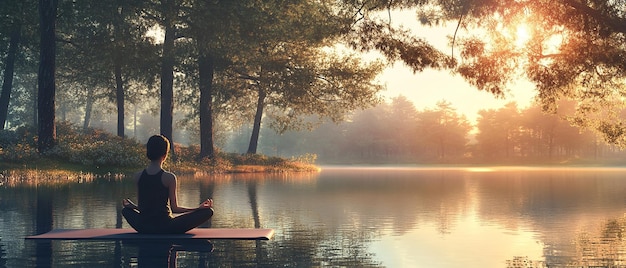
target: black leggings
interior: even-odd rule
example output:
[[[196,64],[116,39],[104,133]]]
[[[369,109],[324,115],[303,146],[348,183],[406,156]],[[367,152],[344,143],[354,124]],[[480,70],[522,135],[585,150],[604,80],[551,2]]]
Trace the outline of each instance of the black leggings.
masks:
[[[168,234],[179,234],[184,233],[196,227],[209,220],[213,214],[213,209],[211,208],[193,210],[193,211],[184,213],[175,217],[158,220],[145,219],[138,210],[124,207],[122,213],[127,222],[139,233]]]

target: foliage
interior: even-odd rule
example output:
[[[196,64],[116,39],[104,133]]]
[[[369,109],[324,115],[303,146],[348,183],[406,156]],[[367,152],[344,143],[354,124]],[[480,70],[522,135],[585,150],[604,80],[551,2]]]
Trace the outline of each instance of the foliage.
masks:
[[[429,157],[444,161],[451,159],[462,159],[465,155],[466,150],[469,142],[468,137],[471,127],[465,116],[459,114],[454,110],[448,102],[440,101],[435,109],[427,109],[417,115],[417,136],[421,138],[416,139],[417,148],[433,154]]]
[[[153,85],[158,64],[156,60],[158,52],[150,37],[145,36],[148,27],[145,21],[138,17],[139,9],[138,2],[134,0],[128,1],[89,1],[75,2],[64,6],[67,10],[60,16],[58,37],[64,41],[59,49],[57,74],[57,83],[65,85],[59,88],[61,92],[59,97],[60,107],[63,111],[68,110],[68,106],[79,105],[85,105],[83,118],[83,127],[88,128],[93,115],[94,103],[99,100],[104,103],[117,103],[118,119],[123,126],[118,125],[118,135],[124,133],[124,102],[136,103],[149,92]]]
[[[349,42],[355,48],[380,50],[389,59],[400,59],[417,71],[421,70],[420,66],[413,66],[412,62],[435,68],[452,67],[472,85],[501,97],[510,90],[512,84],[519,78],[526,78],[535,84],[542,109],[554,113],[560,100],[575,100],[575,112],[568,116],[570,122],[580,127],[596,130],[603,135],[605,141],[626,147],[626,126],[623,114],[626,108],[622,97],[626,94],[626,46],[626,9],[623,1],[535,0],[510,1],[506,0],[466,1],[435,0],[431,1],[387,1],[383,0],[353,1],[343,1],[346,9],[353,8],[355,16],[360,19],[353,26]],[[372,19],[367,15],[376,11],[395,9],[416,8],[420,22],[426,25],[436,25],[450,22],[458,25],[452,40],[453,51],[460,47],[460,55],[445,56],[420,40],[409,42],[413,37],[403,35],[401,29],[392,29],[386,21]]]
[[[264,155],[254,154],[243,154],[230,153],[222,155],[225,159],[229,159],[232,164],[237,165],[261,165],[278,166],[283,165],[288,161],[282,158],[276,157],[269,157]]]
[[[26,127],[21,127],[15,130],[0,130],[0,160],[22,163],[36,159],[40,156],[38,156],[35,134],[36,130],[30,129]]]
[[[525,77],[535,84],[542,107],[546,111],[555,112],[561,99],[575,101],[575,112],[569,116],[570,121],[578,126],[596,130],[610,143],[626,147],[626,126],[622,116],[625,106],[623,97],[626,93],[626,48],[624,44],[626,37],[626,9],[623,1],[534,0],[516,1],[493,0],[489,1],[468,1],[457,6],[442,6],[442,16],[451,19],[468,28],[482,28],[484,32],[461,39],[458,43],[462,48],[461,61],[456,70],[477,88],[500,95],[508,90],[512,81],[518,77]],[[436,1],[443,4],[448,1]],[[520,37],[520,31],[526,34]]]
[[[427,68],[441,69],[454,67],[455,59],[438,50],[425,40],[414,36],[407,30],[401,27],[395,28],[387,21],[376,17],[375,14],[381,11],[391,11],[392,9],[417,8],[426,10],[437,4],[441,4],[447,1],[395,1],[377,0],[361,1],[343,0],[341,6],[343,11],[353,16],[349,29],[344,36],[345,42],[354,49],[362,51],[378,51],[383,55],[391,62],[401,61],[416,72],[420,72]],[[387,19],[392,20],[391,16]]]
[[[379,50],[391,61],[402,61],[417,71],[427,68],[445,68],[450,66],[451,59],[428,44],[426,40],[415,38],[403,29],[392,29],[384,21],[370,20],[369,12],[392,8],[404,8],[413,4],[424,5],[427,1],[365,1],[361,3],[357,1],[202,1],[196,0],[148,1],[129,0],[125,1],[60,1],[56,15],[57,60],[56,77],[58,121],[64,121],[67,117],[87,130],[97,113],[107,114],[117,113],[118,135],[123,136],[128,112],[123,109],[125,103],[146,105],[154,94],[153,87],[160,75],[164,95],[160,95],[162,133],[171,138],[181,137],[172,133],[174,110],[179,118],[192,118],[189,129],[197,129],[198,117],[205,117],[203,121],[216,120],[214,134],[252,120],[250,104],[262,89],[269,92],[266,104],[272,107],[272,125],[280,132],[315,125],[301,119],[317,116],[340,122],[354,109],[370,107],[379,101],[377,93],[383,88],[373,81],[382,68],[381,63],[364,64],[358,56],[341,56],[319,49],[332,47],[338,42],[347,42],[360,51]],[[29,67],[16,69],[14,88],[22,91],[11,98],[9,126],[33,125],[35,95],[25,91],[33,86],[37,69],[35,49],[25,49],[16,64]],[[5,21],[24,14],[23,48],[34,48],[40,44],[34,33],[38,27],[36,1],[26,0],[23,14],[14,11],[17,2],[2,6],[0,20],[0,54],[4,55],[10,28]],[[210,59],[214,68],[209,76],[213,81],[199,83],[201,59]],[[217,114],[198,116],[199,111],[205,111],[209,105],[199,103],[198,99],[211,100]],[[203,140],[213,135],[202,124],[199,139],[204,147],[214,147]],[[199,96],[208,90],[196,90],[200,85],[207,87],[215,81],[212,92]],[[248,79],[241,79],[243,75],[256,76],[256,83]],[[150,123],[138,121],[140,127]],[[161,41],[162,33],[169,37]],[[245,115],[231,121],[240,114]]]
[[[21,40],[32,40],[36,33],[35,29],[36,21],[38,21],[36,1],[28,0],[23,1],[4,1],[0,6],[0,50],[0,68],[3,79],[1,80],[2,88],[0,96],[0,130],[5,128],[4,120],[8,120],[10,126],[13,127],[23,126],[25,122],[33,122],[33,120],[24,120],[21,122],[15,119],[23,119],[33,114],[26,114],[26,109],[14,109],[9,107],[9,98],[11,106],[23,107],[25,103],[31,103],[30,101],[33,89],[37,90],[32,78],[37,78],[33,74],[37,72],[35,62],[37,58],[35,45]]]
[[[90,129],[85,133],[80,132],[78,128],[67,123],[58,123],[57,127],[58,137],[58,144],[43,155],[39,156],[36,150],[36,135],[31,131],[26,128],[20,128],[14,131],[6,130],[1,132],[2,137],[0,147],[0,159],[7,162],[24,163],[40,158],[38,157],[53,159],[56,161],[66,161],[70,163],[75,163],[93,167],[113,166],[118,167],[137,167],[144,164],[144,147],[137,142],[131,139],[124,139],[112,135],[100,130],[94,129]]]
[[[292,162],[296,162],[300,163],[314,165],[317,159],[317,154],[307,153],[306,154],[294,157],[292,157]]]
[[[349,119],[354,120],[338,128],[328,124],[322,128],[342,133],[337,140],[345,141],[345,152],[333,141],[292,141],[300,148],[314,148],[327,144],[336,145],[326,149],[337,157],[343,153],[349,157],[382,158],[380,151],[389,158],[398,157],[423,161],[464,158],[466,123],[452,111],[452,125],[436,124],[447,114],[441,106],[406,118],[395,115],[384,105],[347,118],[349,112],[376,104],[381,86],[374,82],[382,63],[363,64],[362,59],[352,55],[342,56],[325,52],[340,41],[357,51],[378,51],[390,62],[401,61],[414,70],[454,68],[474,86],[501,96],[515,77],[523,74],[536,84],[543,109],[556,112],[558,100],[570,98],[576,101],[574,112],[562,117],[577,125],[600,130],[608,142],[626,145],[626,126],[623,122],[626,68],[624,53],[624,5],[619,1],[540,0],[536,1],[455,1],[445,0],[423,1],[352,0],[334,1],[201,1],[197,0],[147,1],[129,0],[125,1],[59,1],[57,36],[58,49],[57,106],[64,122],[66,112],[88,129],[91,111],[119,114],[117,121],[123,123],[124,102],[150,104],[159,69],[176,83],[162,84],[168,93],[177,93],[153,102],[164,104],[161,125],[138,119],[138,126],[171,128],[174,111],[179,118],[189,118],[190,129],[197,129],[198,113],[210,105],[199,105],[199,99],[210,100],[215,113],[204,118],[218,121],[211,133],[193,132],[202,139],[253,121],[256,99],[267,93],[266,123],[283,135],[289,130],[309,128],[327,119],[336,123]],[[12,21],[23,22],[22,52],[18,56],[8,127],[35,125],[35,94],[28,90],[35,87],[37,67],[36,1],[27,0],[8,3],[0,8],[0,55],[5,58]],[[479,36],[453,37],[453,45],[462,48],[460,55],[448,56],[405,29],[392,27],[391,20],[380,19],[380,12],[415,7],[421,22],[431,25],[446,21],[455,21],[461,29],[483,28]],[[49,156],[96,165],[137,161],[132,159],[111,160],[134,148],[131,141],[123,148],[111,147],[100,139],[86,142],[60,142]],[[555,149],[549,130],[528,124],[510,129],[509,141],[523,144],[541,140],[539,147]],[[23,162],[37,157],[32,150],[35,137],[2,146],[2,158]],[[199,97],[200,74],[200,59],[212,62],[210,96]],[[524,25],[529,29],[529,39],[522,42],[515,37],[517,28]],[[195,147],[181,153],[181,159],[192,159]],[[94,102],[106,103],[115,100],[118,105],[114,110]],[[487,111],[485,121],[493,115],[502,121],[500,111]],[[261,146],[281,151],[283,145],[266,144]],[[510,153],[523,155],[518,147],[511,145]],[[18,2],[24,5],[22,12],[15,12]],[[404,135],[399,137],[387,133],[390,129]],[[159,40],[164,31],[168,36],[165,43]],[[488,145],[482,144],[474,150],[486,150]],[[445,137],[446,143],[434,142]],[[173,110],[173,99],[178,106]]]
[[[0,130],[0,161],[6,164],[28,164],[34,162],[67,163],[74,163],[90,170],[97,169],[102,170],[109,169],[122,170],[139,169],[146,164],[145,146],[132,139],[125,139],[111,134],[99,129],[89,129],[84,132],[82,128],[66,123],[58,123],[58,144],[44,155],[38,154],[36,147],[36,136],[33,130],[26,128],[19,128],[15,130]],[[290,159],[253,154],[219,153],[213,158],[198,159],[199,145],[183,146],[176,143],[174,155],[165,164],[167,168],[179,172],[210,172],[214,173],[235,172],[242,172],[241,166],[251,167],[255,166],[254,170],[268,172],[297,171],[314,171],[315,155],[306,155],[301,157]],[[17,173],[9,177],[21,178],[21,174]],[[88,175],[80,173],[78,177],[83,178]],[[42,169],[47,167],[42,163]]]
[[[59,124],[59,143],[64,145],[55,147],[55,151],[50,153],[49,156],[61,157],[61,159],[67,159],[73,163],[80,163],[85,165],[102,166],[136,167],[145,164],[144,156],[145,148],[134,140],[117,137],[98,129],[89,129],[82,134],[77,128],[67,124]]]

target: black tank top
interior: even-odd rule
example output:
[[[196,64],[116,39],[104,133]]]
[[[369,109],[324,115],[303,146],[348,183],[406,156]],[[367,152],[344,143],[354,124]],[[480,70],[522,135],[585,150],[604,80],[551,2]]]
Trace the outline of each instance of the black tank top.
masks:
[[[161,219],[167,217],[171,217],[171,209],[169,203],[169,188],[163,185],[161,178],[164,170],[161,170],[157,173],[153,175],[149,175],[144,169],[137,183],[138,189],[138,205],[142,218]]]

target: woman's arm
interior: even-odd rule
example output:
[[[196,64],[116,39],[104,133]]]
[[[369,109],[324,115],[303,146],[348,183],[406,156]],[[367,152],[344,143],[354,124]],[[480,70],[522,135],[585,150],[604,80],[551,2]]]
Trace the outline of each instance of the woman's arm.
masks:
[[[125,207],[133,209],[138,209],[138,206],[134,203],[128,198],[122,200],[123,207]],[[138,182],[141,175],[141,172],[137,173],[133,176],[133,180],[135,184],[135,189],[138,190]]]
[[[167,172],[164,172],[162,178],[169,190],[169,194],[170,206],[173,213],[182,213],[191,211],[196,210],[191,208],[182,207],[178,205],[177,194],[177,179],[175,175],[171,173]]]

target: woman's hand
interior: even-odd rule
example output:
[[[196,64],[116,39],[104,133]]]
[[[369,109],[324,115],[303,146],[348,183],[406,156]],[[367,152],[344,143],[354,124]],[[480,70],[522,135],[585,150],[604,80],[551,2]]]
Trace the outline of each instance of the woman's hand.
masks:
[[[208,199],[206,200],[199,205],[198,209],[201,209],[212,208],[213,204],[213,200],[212,199]]]
[[[126,198],[127,199],[123,199],[122,203],[124,207],[133,209],[137,209],[138,207],[137,205],[133,203],[130,199]]]

